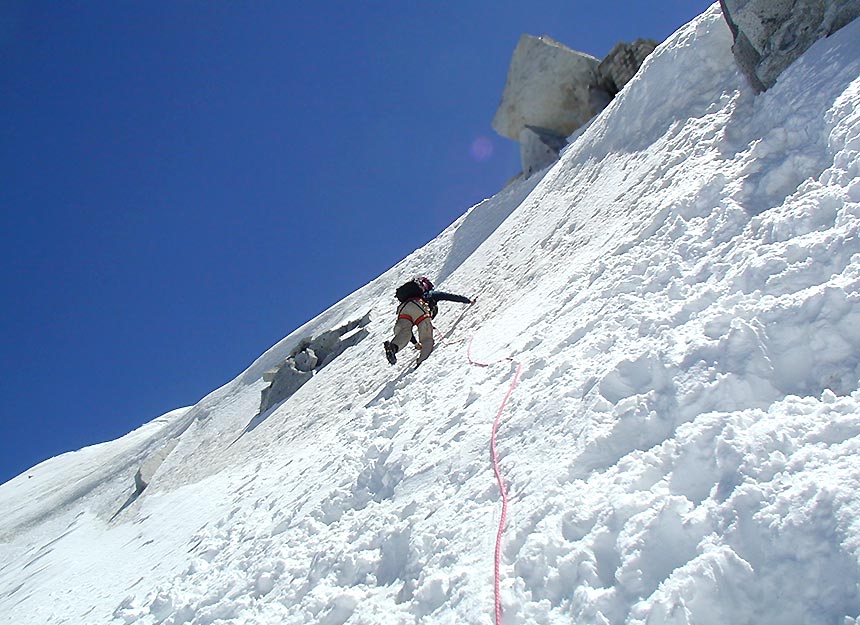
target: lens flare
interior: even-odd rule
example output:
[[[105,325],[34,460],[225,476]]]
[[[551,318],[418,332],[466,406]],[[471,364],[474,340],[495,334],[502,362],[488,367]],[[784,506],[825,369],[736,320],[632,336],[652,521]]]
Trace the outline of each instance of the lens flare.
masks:
[[[494,146],[490,139],[484,136],[478,136],[472,143],[470,147],[470,153],[473,159],[478,162],[483,162],[489,159],[492,155],[494,151]]]

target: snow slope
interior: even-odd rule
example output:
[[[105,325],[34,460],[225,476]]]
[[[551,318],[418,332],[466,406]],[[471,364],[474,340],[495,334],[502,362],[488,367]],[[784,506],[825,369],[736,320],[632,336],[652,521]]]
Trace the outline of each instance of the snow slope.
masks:
[[[116,441],[51,459],[0,487],[0,622],[13,624],[379,625],[493,622],[493,557],[500,498],[489,457],[491,424],[519,364],[523,372],[502,415],[497,445],[511,500],[502,545],[501,592],[504,623],[755,624],[860,624],[860,169],[860,20],[815,45],[769,91],[755,98],[732,63],[730,34],[716,5],[661,45],[626,89],[576,140],[544,176],[518,182],[473,208],[428,245],[274,346],[238,378],[192,407],[172,413]],[[445,289],[479,297],[474,308],[444,303],[436,325],[445,340],[417,371],[385,363],[380,344],[391,332],[394,286],[414,273],[426,273]],[[346,351],[274,410],[257,416],[263,374],[305,339],[370,312],[369,338]],[[139,464],[167,444],[174,445],[147,489],[135,498],[134,474]]]

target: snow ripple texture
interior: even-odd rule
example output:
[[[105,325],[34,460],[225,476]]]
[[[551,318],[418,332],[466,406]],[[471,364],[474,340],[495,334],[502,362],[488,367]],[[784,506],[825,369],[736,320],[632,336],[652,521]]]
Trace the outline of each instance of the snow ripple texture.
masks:
[[[507,624],[715,625],[719,624],[856,625],[860,616],[860,30],[858,21],[812,47],[770,90],[756,98],[733,64],[729,30],[715,6],[660,46],[613,104],[574,140],[554,167],[473,207],[435,240],[271,349],[235,380],[187,410],[172,413],[117,441],[54,458],[0,488],[0,622],[12,624],[186,625],[339,625],[492,623],[493,551],[499,503],[488,451],[491,421],[514,372],[508,362],[481,369],[467,366],[464,342],[473,336],[476,357],[487,362],[510,356],[524,364],[522,377],[502,419],[498,447],[511,498],[503,555],[503,621]],[[445,303],[437,322],[448,338],[419,370],[406,374],[384,362],[380,343],[390,334],[393,287],[413,272],[437,277],[444,288],[480,297],[468,311]],[[266,369],[283,359],[300,340],[365,314],[373,310],[369,338],[350,348],[251,429]],[[171,440],[179,440],[140,497],[129,502],[136,463]]]

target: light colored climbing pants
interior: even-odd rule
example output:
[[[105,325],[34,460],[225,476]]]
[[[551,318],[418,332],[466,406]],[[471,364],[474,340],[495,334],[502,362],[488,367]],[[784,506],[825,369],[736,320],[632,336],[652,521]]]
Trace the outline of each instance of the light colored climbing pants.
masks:
[[[423,362],[431,353],[434,347],[433,328],[432,321],[429,315],[429,310],[415,301],[409,301],[398,308],[398,318],[394,327],[394,337],[392,341],[398,348],[400,352],[409,344],[415,319],[419,320],[418,326],[418,340],[421,346],[420,353],[416,364]]]

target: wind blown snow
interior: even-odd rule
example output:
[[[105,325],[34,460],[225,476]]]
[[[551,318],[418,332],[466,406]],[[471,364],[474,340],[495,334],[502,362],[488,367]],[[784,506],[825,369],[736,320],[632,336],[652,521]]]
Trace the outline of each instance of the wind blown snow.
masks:
[[[497,446],[511,501],[502,545],[501,593],[504,624],[860,624],[860,36],[860,19],[815,45],[764,94],[755,96],[734,65],[729,30],[716,5],[661,45],[619,97],[569,146],[556,166],[473,207],[432,242],[277,344],[235,380],[189,408],[171,412],[121,439],[51,459],[0,487],[0,622],[12,624],[373,625],[493,622],[493,554],[500,498],[489,457],[491,423],[515,372],[508,357],[523,365],[521,378],[502,415]],[[443,303],[436,323],[442,339],[432,357],[417,370],[387,365],[380,345],[392,332],[395,286],[413,274],[427,274],[444,289],[479,297],[474,307]],[[287,400],[258,416],[264,372],[285,359],[302,341],[370,312],[369,337],[343,352]],[[160,462],[146,488],[135,490],[136,469],[153,456]],[[468,341],[477,360],[500,362],[488,367],[471,367],[465,353]]]

